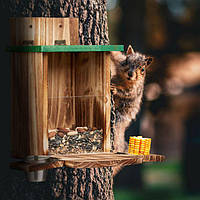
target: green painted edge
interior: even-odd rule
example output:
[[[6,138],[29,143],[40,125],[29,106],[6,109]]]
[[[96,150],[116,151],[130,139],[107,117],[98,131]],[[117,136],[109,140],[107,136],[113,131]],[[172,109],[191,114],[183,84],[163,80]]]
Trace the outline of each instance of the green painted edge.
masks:
[[[50,45],[46,46],[9,46],[6,50],[9,52],[93,52],[112,51],[124,51],[124,45]]]

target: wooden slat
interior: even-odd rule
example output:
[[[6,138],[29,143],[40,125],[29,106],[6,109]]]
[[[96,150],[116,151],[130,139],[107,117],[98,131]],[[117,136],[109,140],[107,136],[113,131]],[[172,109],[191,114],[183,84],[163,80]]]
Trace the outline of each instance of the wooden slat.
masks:
[[[44,65],[43,60],[43,53],[16,53],[13,58],[12,65],[12,105],[13,103],[12,112],[12,132],[11,136],[12,144],[12,155],[15,157],[23,157],[27,155],[47,154],[48,145],[47,142],[47,111],[46,107],[47,101],[47,76],[46,71],[47,65]]]
[[[70,18],[69,22],[70,32],[70,45],[75,45],[80,44],[79,35],[79,22],[78,18]]]
[[[65,44],[63,45],[70,45],[70,37],[69,22],[70,18],[46,18],[46,37],[47,37],[46,41],[46,45],[55,45],[56,40],[59,41],[65,41]],[[71,28],[73,28],[72,26]],[[77,32],[76,34],[78,34]]]
[[[104,108],[104,125],[103,129],[104,135],[103,148],[104,152],[110,152],[111,148],[110,137],[110,125],[111,103],[110,98],[111,100],[110,91],[110,61],[111,63],[110,59],[110,55],[106,52],[105,52],[101,55],[103,55],[103,77],[104,83],[102,87],[103,92],[104,96],[104,100],[103,104]]]
[[[154,155],[133,155],[125,154],[103,153],[91,153],[89,154],[76,154],[60,155],[56,155],[50,156],[54,159],[57,159],[44,164],[32,164],[21,162],[19,162],[11,163],[11,168],[16,169],[27,171],[32,171],[46,169],[61,167],[65,166],[73,168],[89,168],[104,167],[113,166],[111,167],[118,166],[124,166],[131,165],[140,164],[144,162],[162,162],[165,160],[165,156],[152,154]]]
[[[144,155],[143,158],[143,162],[161,162],[165,160],[165,156],[158,155],[154,154],[149,154],[151,155]]]
[[[12,33],[11,38],[11,45],[45,45],[45,18],[35,18],[29,17],[27,18],[11,18],[10,23]]]
[[[48,154],[48,54],[44,53],[43,54],[43,70],[42,74],[43,76],[43,80],[42,89],[40,91],[43,93],[40,95],[43,95],[43,110],[41,111],[42,115],[42,120],[43,118],[42,125],[43,123],[42,127],[40,127],[42,130],[41,138],[37,138],[39,139],[38,144],[39,142],[39,149],[43,149],[43,153],[46,154]],[[41,69],[41,65],[39,68]],[[40,103],[39,101],[38,103]],[[41,153],[40,154],[41,156]]]

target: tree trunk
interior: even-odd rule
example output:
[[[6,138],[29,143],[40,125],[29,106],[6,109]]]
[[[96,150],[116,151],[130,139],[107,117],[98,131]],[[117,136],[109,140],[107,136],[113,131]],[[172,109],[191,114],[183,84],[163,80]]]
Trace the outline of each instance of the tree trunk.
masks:
[[[26,183],[24,178],[23,181],[16,177],[15,181],[19,183],[13,186],[14,189],[10,192],[9,196],[3,198],[5,199],[28,199],[52,199],[71,199],[75,200],[84,199],[106,199],[110,200],[114,199],[112,188],[113,182],[112,169],[111,167],[103,168],[77,169],[67,168],[62,168],[54,169],[49,171],[49,176],[46,183],[38,184],[34,184]],[[10,16],[15,17],[79,17],[79,28],[80,44],[91,45],[104,45],[109,44],[107,22],[106,0],[34,0],[8,0]],[[21,184],[25,185],[20,187]]]

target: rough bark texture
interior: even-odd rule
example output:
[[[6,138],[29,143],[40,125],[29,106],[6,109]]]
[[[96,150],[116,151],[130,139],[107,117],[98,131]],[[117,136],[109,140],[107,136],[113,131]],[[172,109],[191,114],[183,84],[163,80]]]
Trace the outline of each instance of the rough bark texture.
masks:
[[[36,184],[36,185],[25,183],[24,178],[21,184],[25,185],[21,194],[22,188],[17,185],[10,194],[9,198],[5,196],[5,199],[19,199],[15,196],[20,194],[20,199],[24,199],[29,195],[29,199],[71,199],[75,200],[84,199],[104,199],[110,200],[114,199],[112,188],[113,183],[112,168],[107,168],[78,169],[62,168],[51,170],[49,172],[49,176],[45,184]],[[101,45],[109,44],[107,24],[106,0],[8,0],[9,5],[10,16],[15,17],[78,17],[80,22],[79,29],[80,43],[87,45]],[[20,185],[20,179],[16,179]],[[18,190],[18,194],[14,193]],[[40,196],[37,195],[39,191]]]
[[[113,194],[112,187],[113,181],[112,170],[109,166],[109,168],[92,168],[82,169],[62,168],[56,169],[54,173],[54,171],[51,171],[50,177],[51,180],[53,185],[52,189],[53,189],[52,193],[54,197],[54,199],[64,199],[83,200],[81,199],[88,200],[97,200],[95,199],[102,200],[110,200],[114,199]],[[55,177],[55,172],[56,174],[56,180]],[[56,181],[52,181],[54,179]]]

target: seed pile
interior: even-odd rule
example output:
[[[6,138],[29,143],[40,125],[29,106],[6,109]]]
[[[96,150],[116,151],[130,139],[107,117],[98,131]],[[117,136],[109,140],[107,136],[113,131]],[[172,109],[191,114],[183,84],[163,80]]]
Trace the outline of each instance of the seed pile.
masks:
[[[99,130],[95,128],[79,127],[78,127],[74,130],[67,128],[58,128],[53,130],[49,130],[48,132],[49,152],[51,154],[57,154],[76,153],[86,153],[97,152],[101,152],[103,151],[102,147],[103,135],[103,129]]]

